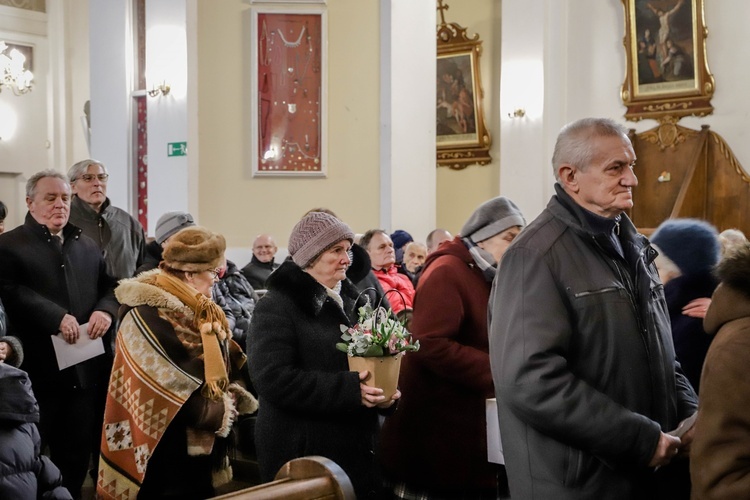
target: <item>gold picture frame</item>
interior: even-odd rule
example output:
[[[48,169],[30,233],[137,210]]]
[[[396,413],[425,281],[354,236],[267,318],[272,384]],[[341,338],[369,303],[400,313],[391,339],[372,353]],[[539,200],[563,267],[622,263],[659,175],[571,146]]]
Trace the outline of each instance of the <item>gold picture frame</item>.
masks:
[[[486,165],[491,161],[490,152],[491,138],[485,124],[483,110],[483,90],[481,82],[479,61],[483,44],[477,33],[470,39],[466,34],[466,29],[455,23],[443,23],[438,27],[437,38],[437,73],[436,77],[437,93],[436,128],[437,166],[447,166],[452,169],[463,169],[472,164]]]
[[[636,121],[646,118],[659,120],[667,116],[679,117],[692,115],[703,116],[713,113],[711,101],[715,86],[714,79],[708,68],[705,43],[708,32],[704,21],[703,0],[622,0],[625,12],[625,25],[626,75],[621,92],[623,102],[627,108],[625,119]]]

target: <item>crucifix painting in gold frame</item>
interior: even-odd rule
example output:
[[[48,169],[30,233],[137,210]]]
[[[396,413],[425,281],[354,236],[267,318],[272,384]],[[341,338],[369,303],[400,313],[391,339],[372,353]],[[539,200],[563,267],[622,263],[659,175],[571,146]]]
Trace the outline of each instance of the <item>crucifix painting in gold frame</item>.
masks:
[[[623,102],[627,108],[625,118],[635,121],[646,118],[659,120],[665,117],[704,116],[714,111],[710,101],[715,87],[714,79],[708,68],[705,43],[708,32],[704,21],[703,0],[622,0],[625,12],[626,77],[621,92]]]

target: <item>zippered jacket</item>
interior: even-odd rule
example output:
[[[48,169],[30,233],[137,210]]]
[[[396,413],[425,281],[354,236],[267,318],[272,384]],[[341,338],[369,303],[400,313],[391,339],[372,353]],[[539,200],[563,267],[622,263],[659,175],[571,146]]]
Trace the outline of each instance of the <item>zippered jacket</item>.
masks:
[[[661,431],[668,432],[697,410],[696,395],[676,362],[664,292],[653,262],[657,254],[644,236],[639,234],[625,213],[618,224],[624,258],[617,250],[609,235],[592,231],[581,208],[556,184],[557,192],[541,215],[522,232],[504,255],[490,301],[491,326],[490,345],[491,362],[498,403],[501,433],[511,494],[515,499],[654,498],[666,471],[656,472],[647,466],[657,447]]]

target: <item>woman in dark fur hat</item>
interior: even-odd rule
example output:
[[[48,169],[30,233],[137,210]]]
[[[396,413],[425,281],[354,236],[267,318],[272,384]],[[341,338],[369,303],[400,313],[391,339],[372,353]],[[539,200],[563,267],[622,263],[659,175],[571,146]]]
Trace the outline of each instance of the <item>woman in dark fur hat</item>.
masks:
[[[122,305],[115,360],[109,386],[103,432],[96,498],[154,498],[197,499],[215,496],[215,489],[232,479],[228,456],[228,437],[237,414],[252,413],[257,409],[257,400],[237,383],[245,362],[244,352],[231,338],[231,332],[224,313],[211,299],[211,291],[224,258],[225,242],[223,237],[196,225],[183,229],[172,236],[165,246],[160,268],[120,282],[115,294]]]

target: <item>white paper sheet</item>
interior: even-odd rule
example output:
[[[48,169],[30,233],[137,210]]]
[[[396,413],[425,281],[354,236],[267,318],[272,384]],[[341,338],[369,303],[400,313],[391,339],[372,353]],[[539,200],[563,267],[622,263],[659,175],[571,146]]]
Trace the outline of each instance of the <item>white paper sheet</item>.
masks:
[[[502,444],[500,436],[498,413],[496,398],[486,399],[486,421],[487,439],[488,461],[494,463],[501,464],[505,464]]]
[[[59,368],[61,370],[95,357],[104,353],[104,345],[101,337],[93,340],[88,337],[88,323],[79,326],[79,338],[75,344],[70,344],[64,340],[61,334],[51,336]]]

